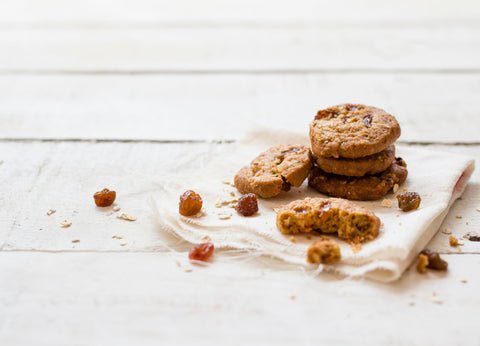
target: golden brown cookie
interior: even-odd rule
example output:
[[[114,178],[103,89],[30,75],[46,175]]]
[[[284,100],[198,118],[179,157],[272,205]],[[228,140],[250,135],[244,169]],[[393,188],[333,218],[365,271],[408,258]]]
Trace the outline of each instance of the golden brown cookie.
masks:
[[[282,191],[288,191],[291,185],[298,187],[304,182],[308,175],[312,166],[311,154],[309,148],[299,145],[277,145],[262,153],[251,162],[250,166],[244,167],[236,174],[234,182],[236,187],[242,194],[249,193],[254,193],[263,198],[270,198],[278,195]]]
[[[293,234],[314,232],[331,233],[337,233],[339,238],[354,243],[359,243],[370,240],[375,239],[378,234],[380,226],[380,220],[374,213],[349,201],[335,198],[304,198],[306,199],[294,201],[283,207],[278,211],[276,221],[278,229],[285,234]]]
[[[358,158],[368,156],[382,151],[394,143],[401,133],[400,127],[395,117],[378,108],[359,104],[342,104],[318,111],[316,116],[310,125],[310,139],[314,156],[321,157],[329,157]]]
[[[362,176],[376,174],[385,171],[392,163],[395,158],[395,145],[391,145],[387,148],[379,153],[361,158],[354,159],[338,158],[338,159],[327,157],[317,157],[315,161],[318,167],[324,171],[330,173],[347,176]]]
[[[322,236],[320,240],[315,242],[310,245],[307,251],[307,262],[313,264],[332,264],[341,261],[341,253],[339,245],[334,241],[326,236]]]
[[[396,158],[389,168],[385,171],[375,175],[360,177],[351,177],[336,175],[324,172],[320,168],[316,167],[311,171],[309,178],[309,185],[322,193],[334,197],[344,198],[352,200],[377,200],[382,198],[392,190],[395,184],[401,184],[406,180],[408,173],[405,161],[400,158]]]

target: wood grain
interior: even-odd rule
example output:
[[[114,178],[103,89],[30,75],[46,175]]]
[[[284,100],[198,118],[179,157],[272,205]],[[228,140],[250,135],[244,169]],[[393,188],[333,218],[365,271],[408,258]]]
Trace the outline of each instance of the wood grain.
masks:
[[[173,257],[167,254],[127,254],[65,254],[9,253],[1,252],[0,257],[0,311],[0,343],[4,345],[58,345],[73,344],[158,345],[158,340],[165,344],[186,345],[238,344],[251,343],[256,345],[341,344],[354,344],[367,339],[369,345],[402,344],[417,345],[457,344],[472,345],[478,344],[477,322],[479,277],[474,269],[480,266],[480,257],[473,255],[445,255],[451,269],[445,274],[430,273],[423,276],[411,270],[394,286],[361,281],[339,280],[323,275],[318,278],[310,278],[297,271],[288,272],[273,270],[267,266],[248,263],[230,263],[218,257],[210,267],[193,267],[193,272],[185,272],[184,257]],[[175,265],[176,260],[182,261],[182,268]]]
[[[0,242],[2,251],[54,251],[123,252],[166,251],[165,245],[171,241],[158,228],[153,218],[154,210],[149,203],[149,197],[157,191],[163,175],[176,174],[187,168],[202,167],[219,144],[160,144],[138,143],[0,143],[0,151],[5,153],[0,171],[3,183],[0,189],[5,208],[0,208],[1,217]],[[480,229],[480,213],[476,209],[480,204],[480,174],[475,172],[462,200],[456,203],[440,229],[448,229],[459,238],[470,232],[475,233]],[[429,247],[444,253],[480,253],[480,242],[473,242],[461,239],[465,246],[453,248],[448,245],[448,235],[439,232]],[[104,187],[108,187],[118,192],[117,203],[122,210],[115,214],[111,208],[99,209],[94,206],[92,194]],[[431,146],[432,149],[461,153],[480,160],[479,146]],[[115,218],[123,212],[137,217],[137,221],[129,222]],[[62,228],[60,223],[65,220],[73,223],[70,228]],[[56,214],[47,216],[46,212],[51,208],[56,209]],[[196,160],[191,161],[191,154],[195,154]],[[78,238],[80,243],[71,243]],[[121,240],[111,237],[122,236]]]
[[[177,72],[265,72],[360,71],[407,71],[428,72],[480,70],[480,50],[476,48],[480,45],[480,26],[459,24],[440,26],[381,24],[304,24],[286,25],[214,26],[149,28],[122,27],[94,28],[32,28],[0,29],[0,73],[29,72],[35,73],[80,71],[94,73],[142,72],[170,73]]]
[[[431,75],[413,74],[355,74],[236,75],[156,75],[82,76],[78,75],[0,76],[0,138],[107,139],[175,140],[237,139],[243,136],[245,129],[257,126],[305,131],[317,110],[330,105],[347,102],[356,102],[376,105],[396,115],[402,126],[401,140],[419,142],[479,142],[477,126],[480,104],[473,101],[480,92],[480,75],[436,74]]]
[[[428,22],[435,21],[443,22],[476,20],[480,15],[480,10],[475,0],[461,0],[457,1],[437,0],[434,5],[428,0],[381,1],[377,0],[356,1],[352,0],[329,1],[325,0],[300,0],[293,3],[270,0],[262,1],[247,0],[240,2],[227,2],[220,0],[207,0],[200,2],[185,0],[170,1],[166,0],[125,0],[120,3],[114,0],[90,0],[67,2],[60,0],[45,0],[41,2],[29,0],[3,0],[0,15],[0,22],[17,24],[60,23],[95,22],[106,24],[113,22],[168,23],[225,22],[240,21],[245,22],[294,21],[325,21],[366,22],[377,21],[390,22],[395,20]]]

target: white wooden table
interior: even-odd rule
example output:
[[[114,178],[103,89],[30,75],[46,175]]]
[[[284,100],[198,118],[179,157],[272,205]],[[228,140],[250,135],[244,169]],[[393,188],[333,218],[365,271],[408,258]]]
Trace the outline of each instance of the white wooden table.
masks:
[[[2,0],[0,12],[0,345],[228,345],[233,344],[272,345],[334,344],[399,345],[480,345],[479,316],[480,310],[480,242],[462,240],[465,245],[457,249],[448,246],[448,236],[439,232],[428,247],[442,253],[451,266],[447,274],[429,273],[423,276],[410,269],[398,283],[386,285],[362,281],[341,280],[325,275],[313,279],[297,271],[276,271],[260,261],[232,262],[218,255],[214,265],[189,272],[176,265],[177,256],[165,250],[146,199],[136,194],[126,194],[135,176],[155,177],[178,170],[178,158],[189,151],[206,152],[210,140],[236,140],[247,125],[256,124],[305,130],[316,109],[341,102],[359,102],[376,105],[396,114],[403,128],[403,144],[466,154],[480,160],[480,4],[473,0],[441,1],[329,1],[297,0],[292,4],[276,1],[219,1],[100,0],[66,1]],[[480,231],[480,172],[475,172],[463,198],[455,204],[441,228],[449,228],[457,237]],[[130,224],[94,207],[90,195],[105,185],[118,190],[121,209],[139,218]],[[63,219],[73,222],[71,228],[60,228]],[[55,215],[45,215],[49,208],[57,209]]]

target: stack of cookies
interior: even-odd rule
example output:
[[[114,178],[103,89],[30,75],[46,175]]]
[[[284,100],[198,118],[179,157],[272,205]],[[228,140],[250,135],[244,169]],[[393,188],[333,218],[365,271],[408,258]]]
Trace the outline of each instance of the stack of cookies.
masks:
[[[394,143],[399,137],[401,132],[400,127],[395,117],[378,108],[359,104],[343,104],[319,111],[310,126],[311,149],[313,154],[314,167],[309,176],[309,185],[322,193],[330,196],[355,200],[375,200],[380,199],[406,180],[408,174],[404,160],[395,157],[395,148]]]

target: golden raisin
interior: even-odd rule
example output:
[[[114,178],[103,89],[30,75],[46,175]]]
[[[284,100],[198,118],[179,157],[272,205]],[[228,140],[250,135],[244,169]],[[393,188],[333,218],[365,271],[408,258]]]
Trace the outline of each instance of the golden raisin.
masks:
[[[192,248],[189,252],[189,259],[195,261],[206,261],[213,255],[214,251],[214,244],[212,243],[208,242],[196,246]]]
[[[98,207],[106,207],[111,206],[114,202],[116,198],[116,192],[114,191],[110,191],[109,189],[105,188],[101,191],[96,192],[93,196],[95,203]]]
[[[179,209],[179,213],[184,216],[192,216],[197,214],[201,210],[203,203],[201,196],[197,193],[191,190],[187,190],[180,196]]]
[[[415,210],[419,208],[421,202],[421,198],[419,194],[415,192],[405,192],[405,193],[397,195],[398,205],[401,210],[406,212],[409,211]]]
[[[248,193],[240,197],[236,207],[237,212],[244,216],[251,216],[258,212],[258,204],[257,200],[256,195],[252,193]]]
[[[440,256],[437,252],[433,252],[427,249],[426,249],[421,252],[421,255],[425,255],[428,259],[427,268],[435,270],[444,271],[446,271],[448,267],[448,263],[440,257]]]
[[[418,258],[417,267],[417,271],[422,274],[426,273],[428,264],[429,264],[428,256],[424,255],[425,254],[420,254]]]

